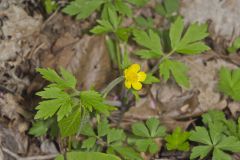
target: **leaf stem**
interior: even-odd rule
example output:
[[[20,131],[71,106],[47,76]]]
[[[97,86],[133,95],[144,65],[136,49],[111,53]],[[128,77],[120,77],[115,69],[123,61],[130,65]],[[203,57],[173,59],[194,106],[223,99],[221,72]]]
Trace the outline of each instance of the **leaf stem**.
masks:
[[[121,76],[119,77],[114,80],[104,89],[103,90],[102,92],[104,99],[112,89],[118,84],[124,80],[124,76]]]
[[[120,74],[121,74],[122,70],[121,69],[121,56],[120,47],[120,43],[118,39],[117,39],[116,43],[116,47],[117,59],[117,63]]]
[[[162,56],[158,61],[156,65],[154,66],[150,72],[152,74],[153,74],[158,70],[159,66],[162,62],[164,60],[170,57],[175,51],[176,50],[173,50],[167,54]]]

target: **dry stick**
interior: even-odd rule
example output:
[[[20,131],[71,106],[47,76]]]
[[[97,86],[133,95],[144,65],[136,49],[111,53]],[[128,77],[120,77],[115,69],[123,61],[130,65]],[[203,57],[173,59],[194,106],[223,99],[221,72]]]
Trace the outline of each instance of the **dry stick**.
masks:
[[[6,153],[11,156],[17,160],[45,160],[54,158],[59,154],[53,154],[41,156],[24,157],[21,157],[15,153],[14,153],[8,149],[4,147],[2,147],[2,151]]]

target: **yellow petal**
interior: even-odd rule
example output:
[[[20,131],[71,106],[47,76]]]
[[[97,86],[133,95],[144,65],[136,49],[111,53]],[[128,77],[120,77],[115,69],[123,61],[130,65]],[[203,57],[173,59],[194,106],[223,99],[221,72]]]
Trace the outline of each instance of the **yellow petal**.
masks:
[[[125,81],[125,86],[127,89],[131,88],[131,83],[129,81]]]
[[[140,90],[142,88],[142,84],[139,82],[134,82],[136,83],[132,83],[133,88],[136,90]]]
[[[126,77],[128,75],[129,69],[125,69],[124,72],[124,76]]]
[[[138,72],[140,69],[140,65],[138,64],[132,64],[129,68],[130,71],[134,72]]]
[[[140,72],[136,75],[138,75],[138,81],[143,82],[146,78],[146,73],[144,72]]]

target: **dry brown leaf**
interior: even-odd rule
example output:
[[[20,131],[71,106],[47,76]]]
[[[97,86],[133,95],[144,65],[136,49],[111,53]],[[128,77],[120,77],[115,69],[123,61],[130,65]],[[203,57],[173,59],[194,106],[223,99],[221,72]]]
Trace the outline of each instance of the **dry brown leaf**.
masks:
[[[110,61],[106,47],[104,37],[94,36],[85,36],[80,39],[74,38],[68,33],[67,33],[60,37],[57,41],[53,47],[53,53],[46,53],[41,57],[42,67],[46,67],[57,68],[61,66],[71,71],[76,77],[79,83],[79,87],[82,89],[88,89],[93,86],[95,89],[101,89],[106,86],[108,81],[112,79],[111,66]]]
[[[2,146],[10,150],[14,153],[16,153],[24,155],[27,153],[28,142],[28,138],[25,134],[21,134],[13,129],[4,127],[1,123],[0,125],[0,142],[1,146]],[[6,158],[8,156],[4,154],[4,158]]]
[[[240,103],[238,102],[230,102],[228,105],[228,107],[232,115],[235,117],[239,116],[240,110]]]
[[[211,22],[209,27],[214,29],[212,35],[214,39],[220,36],[226,40],[232,40],[236,38],[236,37],[240,35],[240,23],[239,18],[240,12],[239,7],[240,9],[240,1],[238,0],[194,0],[196,1],[188,0],[183,0],[182,2],[181,0],[182,6],[180,9],[180,13],[183,15],[186,22],[189,23],[197,22],[204,23],[210,20]]]

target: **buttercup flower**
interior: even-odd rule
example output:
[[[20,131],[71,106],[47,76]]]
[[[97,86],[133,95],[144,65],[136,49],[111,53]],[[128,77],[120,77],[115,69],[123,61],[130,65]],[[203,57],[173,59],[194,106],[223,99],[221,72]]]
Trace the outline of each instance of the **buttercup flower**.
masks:
[[[138,64],[132,64],[130,67],[124,70],[125,83],[125,87],[129,89],[130,88],[132,87],[133,88],[136,90],[140,90],[142,87],[141,81],[142,83],[146,78],[146,73],[141,71],[140,70],[140,65]]]

